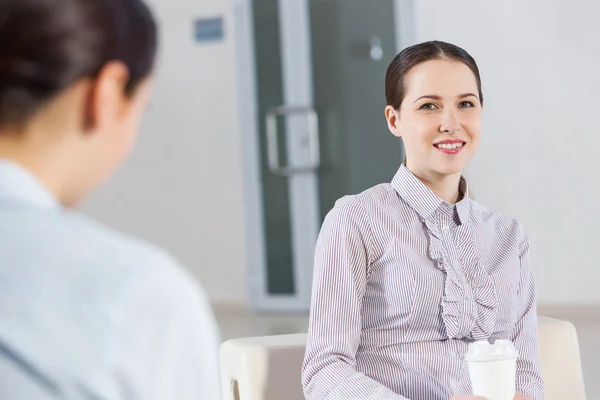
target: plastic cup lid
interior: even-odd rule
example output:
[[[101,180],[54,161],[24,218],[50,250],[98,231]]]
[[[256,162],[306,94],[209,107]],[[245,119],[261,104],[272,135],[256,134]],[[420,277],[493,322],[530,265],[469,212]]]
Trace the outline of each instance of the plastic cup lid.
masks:
[[[519,357],[519,354],[510,340],[496,340],[492,345],[486,340],[481,341],[477,341],[469,344],[468,350],[465,356],[465,360],[469,362],[478,362],[493,361],[509,359],[515,359]]]

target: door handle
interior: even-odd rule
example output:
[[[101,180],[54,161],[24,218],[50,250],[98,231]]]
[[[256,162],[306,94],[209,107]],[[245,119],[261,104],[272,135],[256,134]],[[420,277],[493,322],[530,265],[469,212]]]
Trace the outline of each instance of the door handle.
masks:
[[[320,148],[319,135],[318,116],[315,110],[309,107],[289,106],[278,106],[270,109],[266,115],[266,124],[267,144],[268,162],[269,168],[272,173],[283,176],[289,176],[294,174],[312,172],[317,170],[320,165]],[[307,141],[309,153],[309,160],[305,165],[285,166],[281,165],[279,149],[277,118],[281,116],[288,117],[286,116],[303,115],[307,118]]]

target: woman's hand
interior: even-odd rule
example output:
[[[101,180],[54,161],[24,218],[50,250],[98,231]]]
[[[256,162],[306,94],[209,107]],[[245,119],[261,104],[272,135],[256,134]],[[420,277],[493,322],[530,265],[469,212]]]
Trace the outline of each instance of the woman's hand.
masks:
[[[514,400],[534,400],[531,397],[523,395],[519,393],[518,392],[515,396]]]
[[[459,395],[461,396],[455,396],[450,400],[487,400],[486,398],[479,396]],[[517,393],[514,398],[514,400],[532,400],[532,398],[528,396],[523,395],[519,393]]]
[[[485,398],[480,396],[462,395],[458,395],[460,396],[455,396],[450,400],[488,400]]]

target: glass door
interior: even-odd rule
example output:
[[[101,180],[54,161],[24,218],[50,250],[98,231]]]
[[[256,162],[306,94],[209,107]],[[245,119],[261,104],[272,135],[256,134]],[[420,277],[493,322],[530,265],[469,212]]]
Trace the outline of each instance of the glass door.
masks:
[[[398,50],[396,21],[398,17],[397,0],[255,0],[237,4],[239,58],[243,67],[240,74],[242,124],[246,172],[248,220],[249,289],[254,310],[306,311],[309,307],[315,244],[322,221],[337,199],[345,195],[359,192],[379,183],[390,181],[403,159],[402,143],[388,132],[384,116],[384,82],[387,66]],[[239,31],[249,33],[241,37]]]

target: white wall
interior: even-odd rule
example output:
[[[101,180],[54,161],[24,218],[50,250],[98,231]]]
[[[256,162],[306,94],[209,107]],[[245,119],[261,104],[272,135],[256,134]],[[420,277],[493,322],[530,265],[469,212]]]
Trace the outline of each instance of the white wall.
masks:
[[[478,200],[492,208],[518,217],[530,232],[541,303],[600,303],[600,260],[597,254],[600,247],[600,190],[599,186],[600,112],[600,81],[598,69],[600,62],[600,3],[583,0],[514,0],[492,1],[468,0],[441,1],[417,0],[415,5],[417,41],[439,39],[456,43],[469,51],[478,61],[482,74],[485,101],[484,138],[478,156],[467,172]]]
[[[235,51],[231,1],[226,0],[150,0],[161,25],[161,51],[159,72],[153,106],[144,125],[137,150],[125,166],[110,183],[93,196],[84,207],[85,212],[117,228],[149,240],[169,250],[200,280],[214,302],[245,302],[245,250],[240,134],[237,127]],[[196,17],[224,16],[226,29],[224,41],[212,44],[194,44],[192,25]]]

